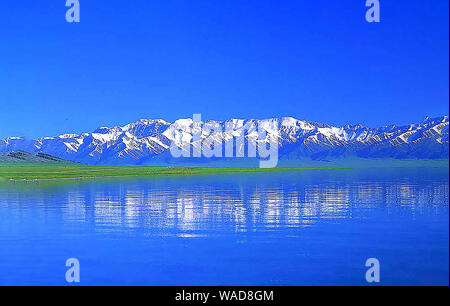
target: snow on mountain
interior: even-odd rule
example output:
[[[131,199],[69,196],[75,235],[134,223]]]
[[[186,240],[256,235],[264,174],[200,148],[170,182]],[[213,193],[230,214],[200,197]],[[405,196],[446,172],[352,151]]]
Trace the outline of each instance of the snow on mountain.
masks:
[[[377,128],[369,128],[362,125],[347,125],[339,127],[287,117],[262,120],[248,119],[233,119],[222,121],[195,122],[191,119],[180,119],[172,123],[160,119],[156,120],[143,119],[123,126],[109,127],[101,127],[92,132],[81,134],[66,134],[53,137],[45,137],[34,140],[18,137],[0,139],[0,153],[22,150],[32,153],[44,153],[68,160],[92,164],[144,164],[154,159],[161,158],[166,161],[170,159],[170,147],[172,143],[185,150],[199,151],[202,145],[211,145],[216,142],[231,145],[236,155],[244,153],[249,142],[258,146],[264,145],[269,142],[278,143],[280,159],[291,159],[304,158],[321,159],[352,156],[367,158],[411,158],[428,159],[449,158],[449,124],[448,115],[437,118],[426,118],[421,123],[404,126],[385,126]],[[241,137],[242,142],[235,141]]]

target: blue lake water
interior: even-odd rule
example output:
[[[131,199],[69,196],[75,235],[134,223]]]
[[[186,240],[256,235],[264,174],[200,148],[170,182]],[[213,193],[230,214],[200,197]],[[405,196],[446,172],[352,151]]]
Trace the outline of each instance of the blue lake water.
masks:
[[[165,177],[141,179],[119,179],[88,181],[49,182],[36,184],[0,183],[0,284],[65,285],[66,259],[76,257],[81,264],[81,284],[86,285],[367,285],[365,261],[369,258],[377,258],[381,263],[381,285],[449,285],[449,173],[448,168],[406,168],[349,170],[309,171],[249,174],[204,175],[183,177]]]

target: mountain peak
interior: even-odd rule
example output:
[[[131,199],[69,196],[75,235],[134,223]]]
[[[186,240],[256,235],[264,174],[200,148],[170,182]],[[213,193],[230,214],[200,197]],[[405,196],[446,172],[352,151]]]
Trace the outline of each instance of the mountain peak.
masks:
[[[449,120],[448,116],[434,117],[426,116],[424,120],[423,119],[422,124],[426,124],[435,122],[444,123],[449,121]]]
[[[170,124],[170,122],[168,122],[163,119],[147,119],[143,118],[136,122],[136,123],[149,124],[159,123],[160,124]]]

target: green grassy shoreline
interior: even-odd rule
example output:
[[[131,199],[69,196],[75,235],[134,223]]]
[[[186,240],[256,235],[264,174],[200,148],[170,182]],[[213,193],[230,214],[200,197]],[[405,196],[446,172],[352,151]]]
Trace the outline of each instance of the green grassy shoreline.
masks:
[[[214,168],[204,167],[165,167],[123,166],[97,166],[75,165],[11,164],[0,164],[0,181],[40,181],[57,180],[80,179],[110,178],[117,177],[139,177],[169,175],[183,175],[206,174],[265,172],[297,171],[316,170],[330,170],[338,168],[276,168],[272,169],[250,168],[236,168],[218,167]]]

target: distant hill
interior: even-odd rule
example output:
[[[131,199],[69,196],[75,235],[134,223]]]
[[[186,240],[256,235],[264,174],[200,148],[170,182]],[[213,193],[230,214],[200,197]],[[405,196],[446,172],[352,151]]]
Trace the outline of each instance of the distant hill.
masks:
[[[48,164],[75,165],[76,163],[69,161],[56,157],[43,153],[36,153],[32,154],[21,150],[11,152],[7,153],[0,153],[0,164],[11,163],[37,163]]]
[[[244,164],[249,159],[174,158],[170,151],[171,146],[177,147],[186,152],[199,152],[202,146],[217,142],[233,148],[233,153],[243,155],[249,144],[262,148],[270,144],[278,145],[279,161],[284,162],[297,162],[305,160],[323,162],[346,159],[375,160],[383,159],[402,160],[449,160],[449,120],[448,115],[436,118],[427,118],[419,123],[401,126],[392,125],[372,128],[361,125],[334,126],[287,117],[262,120],[250,119],[233,119],[225,121],[213,121],[195,122],[191,119],[180,119],[172,123],[163,120],[144,119],[124,126],[108,127],[101,127],[91,133],[61,135],[36,139],[27,139],[23,137],[11,137],[0,140],[0,152],[7,152],[22,150],[34,153],[46,153],[64,159],[94,165],[179,165],[183,163],[194,163],[198,165],[219,161],[226,165]],[[237,138],[243,139],[243,144],[237,146]],[[199,133],[200,140],[193,137],[194,133]]]

